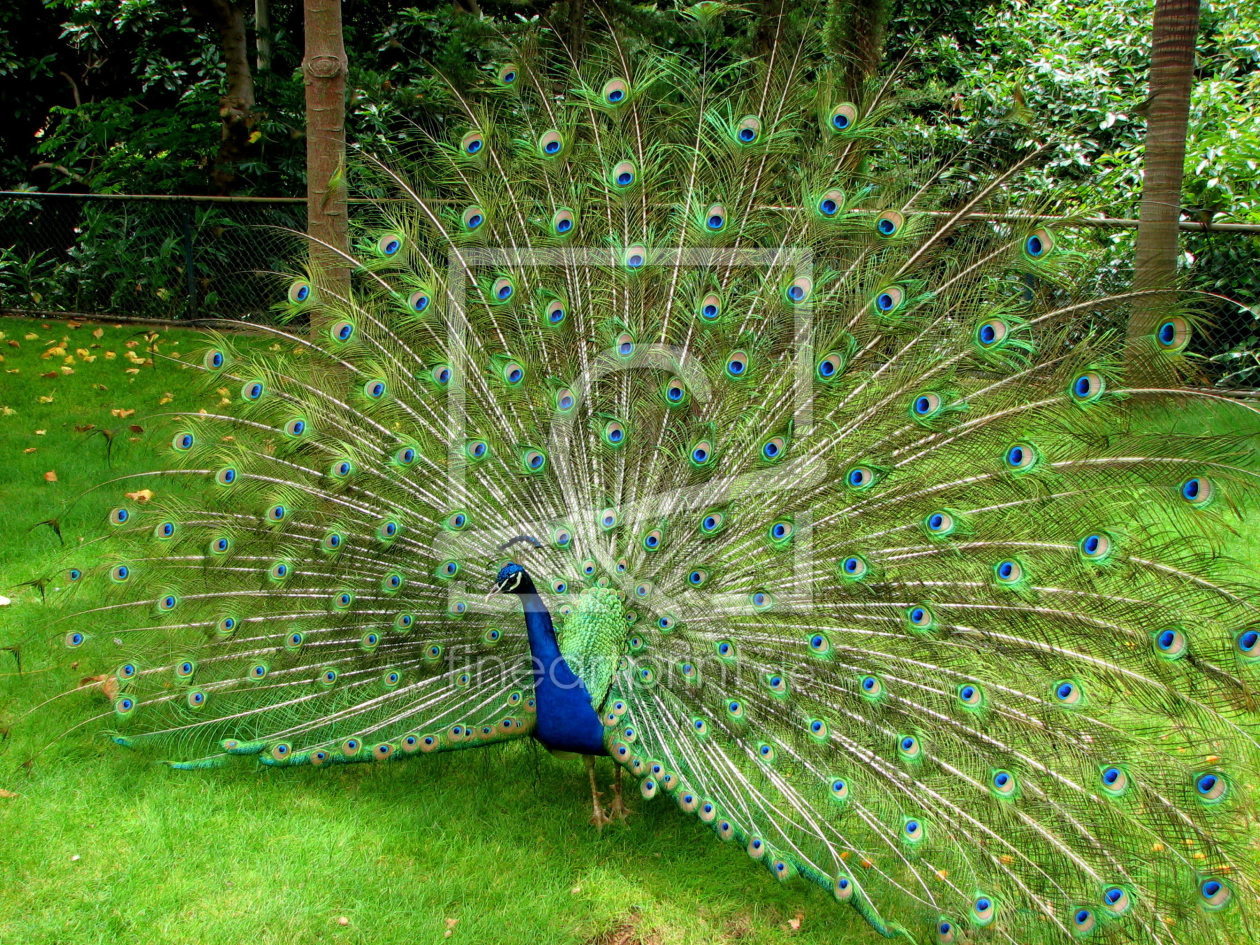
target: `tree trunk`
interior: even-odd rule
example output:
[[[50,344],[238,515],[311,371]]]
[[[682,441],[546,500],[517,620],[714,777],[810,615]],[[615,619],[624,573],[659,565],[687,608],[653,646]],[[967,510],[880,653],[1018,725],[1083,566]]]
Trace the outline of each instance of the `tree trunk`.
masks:
[[[1195,46],[1198,32],[1199,0],[1157,0],[1154,13],[1148,126],[1146,136],[1142,198],[1136,246],[1134,289],[1170,289],[1175,285],[1178,254],[1178,226],[1190,96],[1194,78]],[[1140,364],[1152,348],[1151,338],[1161,319],[1176,301],[1173,293],[1158,293],[1134,302],[1127,332],[1130,360]]]
[[[317,295],[348,297],[351,272],[340,253],[348,253],[348,223],[345,172],[345,107],[347,60],[344,48],[340,0],[304,0],[305,54],[302,66],[305,86],[307,157],[308,233],[310,239],[310,259]]]
[[[259,74],[270,70],[271,58],[272,29],[270,17],[270,0],[255,0],[255,34],[256,56],[256,69]]]
[[[892,10],[891,0],[834,0],[828,6],[825,24],[828,49],[840,62],[845,90],[850,97],[856,99],[864,83],[878,72],[882,64]]]
[[[253,136],[257,118],[253,111],[255,100],[254,82],[249,66],[245,11],[241,6],[229,0],[185,0],[189,14],[218,28],[226,72],[226,90],[220,101],[220,114],[222,122],[220,146],[215,158],[211,178],[217,192],[221,195],[229,194],[238,186],[238,165],[253,152],[255,144]]]

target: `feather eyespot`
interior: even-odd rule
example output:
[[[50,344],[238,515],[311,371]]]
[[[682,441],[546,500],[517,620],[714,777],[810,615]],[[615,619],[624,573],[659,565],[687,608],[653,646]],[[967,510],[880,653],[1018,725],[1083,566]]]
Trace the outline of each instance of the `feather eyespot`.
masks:
[[[768,538],[774,544],[779,545],[783,545],[791,541],[794,535],[794,524],[791,520],[784,519],[773,522],[768,531]]]
[[[924,838],[926,832],[923,822],[914,818],[907,818],[903,823],[903,836],[908,842],[915,843],[921,842]]]
[[[1229,790],[1229,783],[1223,774],[1212,772],[1197,774],[1194,781],[1196,794],[1204,802],[1210,804],[1217,803],[1225,798]]]
[[[858,114],[856,106],[852,103],[844,102],[832,108],[828,115],[828,124],[833,132],[844,132],[850,130],[856,122]]]
[[[930,513],[923,521],[923,526],[930,535],[940,537],[947,536],[955,530],[956,524],[954,516],[949,512],[943,510]]]
[[[975,335],[976,342],[983,348],[989,349],[999,346],[1009,335],[1010,327],[1006,321],[1000,318],[992,318],[983,322],[977,327]]]
[[[515,284],[512,278],[508,276],[501,276],[494,280],[490,287],[490,292],[491,302],[497,304],[501,304],[510,300],[513,296],[515,292]]]
[[[876,215],[875,230],[880,237],[889,238],[898,234],[904,226],[905,218],[903,214],[894,210],[885,210]]]
[[[997,908],[995,900],[991,896],[981,895],[974,900],[971,911],[972,920],[981,927],[987,926],[996,918]]]
[[[762,131],[762,124],[759,118],[753,115],[747,115],[738,122],[734,130],[734,139],[741,145],[749,145],[754,143],[760,138]]]
[[[615,339],[614,350],[617,356],[622,359],[628,359],[634,356],[636,347],[634,337],[628,333],[623,332]]]
[[[943,408],[944,403],[940,395],[933,392],[925,392],[912,399],[910,409],[912,415],[915,419],[924,420],[930,419],[938,415]]]
[[[608,105],[617,106],[623,104],[628,100],[630,92],[629,82],[622,78],[613,78],[606,82],[601,91],[601,97]]]
[[[1040,259],[1048,255],[1055,246],[1053,236],[1045,228],[1038,228],[1026,236],[1023,242],[1023,250],[1025,255],[1031,259]]]
[[[303,280],[299,280],[292,283],[289,287],[287,294],[288,301],[292,304],[299,305],[309,301],[312,295],[312,287],[310,283]]]
[[[636,177],[636,169],[634,163],[628,160],[619,162],[614,166],[610,174],[610,182],[615,188],[624,190],[634,184]]]
[[[843,372],[845,365],[845,360],[842,354],[836,350],[829,353],[820,360],[816,367],[816,375],[819,380],[828,384]]]
[[[556,210],[551,219],[551,230],[554,235],[561,237],[566,237],[576,230],[577,217],[573,210],[563,207]]]
[[[994,771],[991,777],[991,783],[994,794],[1002,798],[1012,798],[1018,791],[1018,781],[1013,774],[1005,770]]]
[[[480,131],[473,130],[466,133],[461,140],[460,145],[461,152],[469,156],[475,156],[481,153],[485,146],[485,139]]]
[[[1012,559],[1007,559],[997,563],[993,569],[995,580],[1002,585],[1013,585],[1019,583],[1024,576],[1024,570],[1019,561]]]
[[[852,490],[865,490],[874,485],[878,478],[874,470],[866,466],[859,465],[849,469],[845,477],[845,482]]]
[[[412,293],[408,298],[408,305],[412,312],[419,314],[427,310],[431,302],[431,296],[426,290],[419,290]]]
[[[1111,764],[1100,769],[1100,778],[1102,789],[1108,796],[1118,797],[1127,792],[1130,787],[1130,778],[1128,774],[1123,768]]]
[[[1203,902],[1203,906],[1210,911],[1217,911],[1227,906],[1232,898],[1232,889],[1222,880],[1214,878],[1206,878],[1199,884],[1199,892]]]
[[[822,194],[816,204],[816,210],[819,216],[826,219],[834,218],[844,205],[844,193],[838,189],[831,189]]]
[[[794,279],[784,287],[783,293],[785,301],[792,305],[803,304],[811,298],[814,287],[813,280],[803,276]]]
[[[403,248],[404,244],[404,240],[401,235],[393,233],[383,234],[376,242],[375,247],[376,254],[386,258],[396,256]]]
[[[1074,379],[1070,387],[1071,396],[1074,402],[1082,405],[1097,402],[1105,392],[1106,386],[1105,380],[1099,373],[1090,371],[1082,374]]]
[[[1113,543],[1111,537],[1104,532],[1088,534],[1078,542],[1078,549],[1082,557],[1090,561],[1102,561],[1107,559],[1113,551]]]
[[[562,155],[566,146],[566,141],[563,135],[556,129],[550,129],[542,134],[538,140],[538,150],[544,157],[555,158]]]
[[[727,214],[723,205],[718,203],[714,203],[704,212],[704,226],[706,230],[712,233],[717,233],[722,231],[727,225]]]
[[[207,370],[216,371],[222,368],[226,362],[226,355],[222,350],[214,349],[207,352],[203,357],[203,365]]]
[[[845,580],[852,581],[860,580],[866,576],[870,570],[868,562],[862,557],[858,555],[853,555],[842,559],[839,565],[840,574]]]
[[[738,379],[744,377],[748,371],[749,361],[747,353],[742,350],[737,350],[730,353],[727,358],[725,365],[725,371],[727,376],[734,379]]]
[[[760,451],[761,458],[768,462],[777,462],[783,459],[786,454],[788,444],[786,439],[781,436],[773,436],[764,441],[761,446]]]
[[[487,219],[486,213],[484,209],[477,205],[472,205],[464,209],[461,215],[461,224],[466,232],[471,233],[479,229],[486,223]]]
[[[307,422],[303,419],[299,418],[295,418],[288,421],[284,427],[284,433],[288,436],[294,438],[303,436],[309,432]]]
[[[1191,329],[1186,319],[1179,317],[1174,317],[1163,322],[1156,331],[1156,341],[1159,348],[1165,351],[1176,351],[1184,348],[1191,338]]]
[[[720,317],[722,310],[722,301],[720,296],[715,293],[707,293],[700,301],[698,305],[698,314],[702,320],[710,322],[715,321]]]
[[[1205,476],[1196,476],[1183,481],[1179,487],[1179,493],[1182,499],[1195,508],[1201,508],[1206,506],[1212,501],[1214,494],[1214,483]]]
[[[984,697],[983,690],[977,685],[973,683],[964,683],[959,686],[957,690],[957,696],[959,701],[964,708],[970,710],[981,708],[984,704]]]

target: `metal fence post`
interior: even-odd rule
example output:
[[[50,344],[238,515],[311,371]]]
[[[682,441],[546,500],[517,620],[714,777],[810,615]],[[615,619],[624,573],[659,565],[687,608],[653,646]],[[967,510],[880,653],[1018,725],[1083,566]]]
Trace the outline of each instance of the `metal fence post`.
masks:
[[[187,309],[194,313],[198,306],[196,268],[194,246],[195,208],[192,202],[181,202],[181,221],[185,267],[186,283]]]

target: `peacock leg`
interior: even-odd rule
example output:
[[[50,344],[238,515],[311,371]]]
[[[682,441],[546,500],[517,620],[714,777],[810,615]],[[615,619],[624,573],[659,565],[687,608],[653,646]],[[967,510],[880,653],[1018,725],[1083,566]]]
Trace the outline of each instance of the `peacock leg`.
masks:
[[[625,821],[633,811],[624,804],[622,790],[622,769],[620,765],[615,765],[615,780],[612,786],[613,792],[613,797],[610,807],[610,814],[612,818]]]
[[[595,757],[590,755],[585,755],[584,760],[588,775],[592,795],[593,811],[590,822],[600,830],[612,820],[603,809],[601,802],[602,796],[597,787],[595,772]]]

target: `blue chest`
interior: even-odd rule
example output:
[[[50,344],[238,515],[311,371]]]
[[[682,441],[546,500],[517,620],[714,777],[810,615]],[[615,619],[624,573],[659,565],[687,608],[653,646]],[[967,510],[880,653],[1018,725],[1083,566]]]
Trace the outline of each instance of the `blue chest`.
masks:
[[[542,602],[536,595],[523,596],[526,626],[533,662],[533,673],[536,702],[536,722],[533,736],[549,749],[596,755],[607,755],[603,740],[605,731],[585,686],[560,654],[550,616]]]

